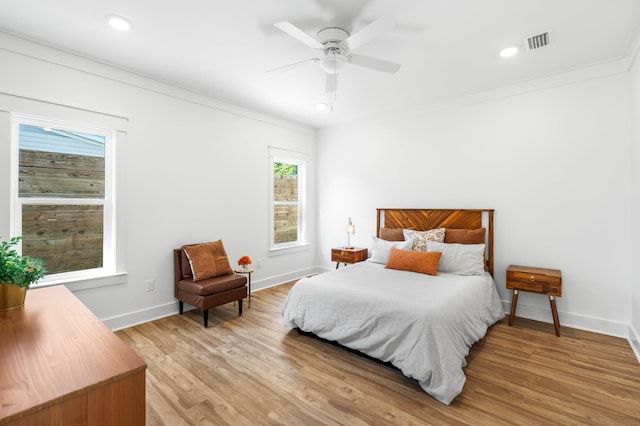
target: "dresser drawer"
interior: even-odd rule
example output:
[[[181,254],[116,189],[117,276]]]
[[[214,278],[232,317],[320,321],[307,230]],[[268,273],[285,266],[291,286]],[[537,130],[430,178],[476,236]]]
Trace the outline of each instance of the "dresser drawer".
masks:
[[[556,296],[562,296],[561,276],[560,271],[550,269],[536,268],[514,266],[507,269],[507,289],[514,289],[527,291]]]

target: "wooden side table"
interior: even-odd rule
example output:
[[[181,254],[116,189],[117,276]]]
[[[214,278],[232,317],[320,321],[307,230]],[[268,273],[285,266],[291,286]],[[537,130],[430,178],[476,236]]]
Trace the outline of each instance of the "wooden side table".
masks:
[[[509,325],[511,327],[515,314],[519,290],[548,295],[554,322],[556,336],[560,336],[560,327],[555,298],[562,296],[562,276],[560,270],[514,265],[510,265],[506,271],[506,287],[513,290],[512,304],[510,314]]]
[[[240,268],[237,268],[233,270],[236,271],[234,272],[241,274],[247,274],[248,288],[248,308],[252,307],[251,306],[251,276],[255,269],[251,268],[244,269]]]
[[[336,262],[336,269],[338,269],[340,263],[351,264],[366,260],[368,256],[368,248],[348,247],[350,248],[342,247],[338,247],[336,248],[332,248],[331,253],[331,258],[332,262]]]

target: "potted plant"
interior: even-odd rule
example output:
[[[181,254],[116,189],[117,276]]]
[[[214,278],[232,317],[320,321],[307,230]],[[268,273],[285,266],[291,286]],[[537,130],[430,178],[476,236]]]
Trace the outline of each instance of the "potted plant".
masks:
[[[18,254],[15,247],[23,237],[14,237],[7,241],[0,242],[0,310],[10,309],[23,306],[26,293],[31,284],[44,277],[46,271],[43,265],[43,261]]]

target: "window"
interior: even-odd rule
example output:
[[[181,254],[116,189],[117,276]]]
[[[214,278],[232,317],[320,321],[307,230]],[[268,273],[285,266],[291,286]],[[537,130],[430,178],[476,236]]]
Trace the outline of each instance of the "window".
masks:
[[[113,170],[112,150],[114,135],[113,131],[15,115],[12,121],[12,134],[17,148],[14,193],[13,226],[15,235],[22,235],[22,253],[27,256],[44,259],[48,275],[43,282],[103,275],[114,272],[115,268],[114,243],[113,239],[114,225],[112,184]]]
[[[307,155],[299,153],[270,147],[270,185],[271,191],[270,198],[271,202],[270,217],[270,237],[272,253],[284,249],[306,245],[305,228],[306,207],[305,203],[306,189],[306,171]]]

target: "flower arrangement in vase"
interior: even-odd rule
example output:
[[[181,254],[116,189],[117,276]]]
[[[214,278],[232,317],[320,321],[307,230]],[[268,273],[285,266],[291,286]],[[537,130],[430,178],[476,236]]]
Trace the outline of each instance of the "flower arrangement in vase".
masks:
[[[250,257],[245,255],[245,256],[240,257],[237,262],[240,267],[242,271],[247,271],[249,268],[249,264],[250,266],[252,262],[250,258]]]
[[[43,260],[19,255],[15,248],[23,237],[14,237],[7,241],[0,242],[0,310],[10,309],[23,306],[26,293],[31,284],[44,277],[46,271],[43,265]]]

